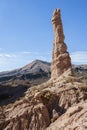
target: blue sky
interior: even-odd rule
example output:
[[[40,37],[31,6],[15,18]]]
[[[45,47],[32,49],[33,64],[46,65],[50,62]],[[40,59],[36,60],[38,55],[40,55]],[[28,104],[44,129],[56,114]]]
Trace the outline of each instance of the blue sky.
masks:
[[[66,43],[68,47],[68,52],[69,50],[72,59],[72,63],[75,64],[87,64],[87,0],[0,0],[0,71],[13,70],[11,69],[19,68],[27,64],[36,59],[44,60],[47,61],[51,61],[51,54],[53,46],[53,28],[51,22],[51,20],[54,9],[59,8],[61,9],[61,14],[63,25],[65,37],[65,43]]]

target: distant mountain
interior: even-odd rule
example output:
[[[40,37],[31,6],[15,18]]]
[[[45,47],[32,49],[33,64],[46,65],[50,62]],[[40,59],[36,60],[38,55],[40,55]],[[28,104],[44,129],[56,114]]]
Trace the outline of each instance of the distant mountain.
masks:
[[[28,88],[31,88],[29,87],[34,86],[42,83],[47,81],[50,77],[50,63],[38,60],[36,60],[31,63],[27,65],[22,68],[11,71],[1,72],[0,75],[0,105],[7,104],[10,102],[13,102],[23,96],[24,96],[24,95]]]
[[[47,80],[50,78],[51,71],[50,70],[51,63],[39,60],[36,60],[31,63],[19,69],[18,69],[12,71],[0,72],[0,82],[12,81],[13,79],[13,81],[18,79],[22,81],[23,79],[23,81],[27,79],[30,81],[32,80],[33,83],[34,79],[36,81],[37,79],[37,84],[39,84],[41,80],[41,83],[44,82],[44,79]],[[79,77],[87,77],[87,65],[71,65],[73,66],[73,70],[74,70],[76,76]]]
[[[0,72],[0,77],[11,76],[22,74],[26,74],[31,73],[33,74],[41,72],[45,72],[49,73],[50,69],[50,63],[44,61],[38,60],[36,60],[31,63],[27,65],[22,68],[13,70],[14,71],[8,71]]]
[[[31,63],[27,65],[22,68],[18,69],[12,71],[0,72],[0,82],[6,82],[7,80],[7,82],[11,80],[18,80],[16,79],[22,80],[26,80],[27,79],[32,80],[41,79],[39,80],[43,79],[47,79],[50,78],[50,66],[51,64],[47,62],[39,60],[36,60]],[[38,82],[39,84],[39,81]]]

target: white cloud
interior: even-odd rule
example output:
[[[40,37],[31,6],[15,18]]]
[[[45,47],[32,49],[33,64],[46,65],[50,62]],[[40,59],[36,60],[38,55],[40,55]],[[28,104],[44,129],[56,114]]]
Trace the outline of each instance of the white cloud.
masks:
[[[21,53],[23,54],[27,54],[25,55],[30,54],[34,54],[38,55],[40,53],[38,52],[33,52],[29,51],[25,51]]]
[[[0,71],[5,71],[14,69],[22,67],[27,64],[36,59],[38,59],[46,61],[50,61],[50,57],[49,53],[43,53],[45,54],[38,52],[34,52],[22,51],[24,52],[10,53],[0,53]]]
[[[79,51],[71,53],[71,55],[72,63],[77,64],[87,64],[87,51]]]
[[[0,71],[4,71],[5,69],[5,71],[10,70],[17,68],[23,67],[25,65],[36,59],[38,59],[46,61],[51,61],[51,52],[47,53],[36,52],[24,51],[23,52],[13,53],[0,53]],[[73,65],[74,64],[87,64],[87,52],[85,51],[86,52],[82,51],[77,51],[79,52],[75,52],[71,53],[71,57]]]
[[[13,54],[1,53],[0,56],[0,58],[15,58],[17,56]]]

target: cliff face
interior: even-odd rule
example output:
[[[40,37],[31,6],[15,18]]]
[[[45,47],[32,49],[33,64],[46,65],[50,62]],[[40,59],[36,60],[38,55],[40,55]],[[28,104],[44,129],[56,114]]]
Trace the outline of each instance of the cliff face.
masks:
[[[61,19],[60,10],[58,9],[56,9],[53,14],[52,21],[53,26],[54,30],[54,45],[53,49],[52,62],[51,70],[52,74],[51,73],[51,78],[56,79],[62,74],[66,71],[69,70],[69,74],[72,74],[71,60],[68,52],[67,51],[67,47],[65,43],[64,42],[64,36],[62,23]]]

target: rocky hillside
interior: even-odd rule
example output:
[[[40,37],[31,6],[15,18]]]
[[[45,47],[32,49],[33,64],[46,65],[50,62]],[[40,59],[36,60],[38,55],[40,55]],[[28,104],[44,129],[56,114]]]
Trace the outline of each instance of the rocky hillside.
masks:
[[[44,61],[36,60],[31,63],[19,69],[13,70],[14,71],[2,72],[0,74],[0,81],[1,85],[2,83],[4,84],[10,82],[15,82],[16,84],[19,83],[17,84],[24,82],[26,82],[26,80],[31,81],[29,82],[33,85],[35,84],[37,85],[46,81],[50,78],[50,73],[51,75],[50,70],[50,63]]]
[[[36,60],[31,63],[27,65],[22,68],[15,70],[7,72],[4,72],[0,73],[0,105],[4,105],[8,104],[12,102],[14,102],[25,95],[24,93],[28,90],[27,89],[31,87],[42,83],[47,81],[50,77],[50,63],[44,62],[45,61]]]
[[[18,69],[11,71],[4,72],[0,72],[0,78],[2,77],[6,77],[10,76],[8,77],[13,76],[15,76],[18,75],[16,76],[21,75],[25,74],[23,75],[29,74],[33,74],[31,75],[38,74],[40,72],[44,72],[49,73],[50,69],[50,63],[44,61],[38,60],[36,60],[27,65],[19,69]]]
[[[36,60],[31,63],[27,65],[20,69],[15,70],[7,72],[4,72],[0,73],[0,81],[1,79],[0,84],[0,105],[3,104],[3,105],[8,104],[12,102],[14,102],[25,95],[25,93],[30,87],[40,85],[40,84],[45,82],[49,80],[51,76],[50,65],[51,65],[50,63],[38,60]],[[80,82],[81,79],[81,82],[86,83],[87,83],[87,65],[73,65],[73,69],[74,71],[75,77],[77,77]]]
[[[86,82],[87,82],[87,65],[73,65],[73,68],[75,76],[79,78],[81,81]]]
[[[7,104],[2,104],[0,108],[0,129],[3,130],[46,130],[44,129],[51,130],[57,130],[55,129],[62,130],[70,130],[68,129],[75,130],[73,129],[80,130],[86,130],[87,128],[87,84],[84,84],[80,81],[74,77],[70,76],[66,77],[66,73],[65,75],[62,75],[55,83],[50,80],[47,82],[41,85],[32,87],[28,89],[25,93],[25,96],[15,100],[15,102],[11,102],[11,101]]]

